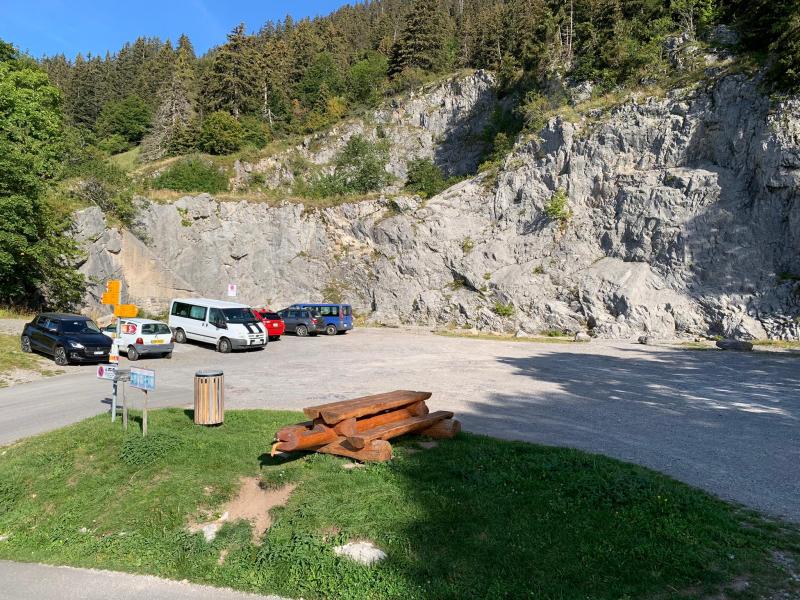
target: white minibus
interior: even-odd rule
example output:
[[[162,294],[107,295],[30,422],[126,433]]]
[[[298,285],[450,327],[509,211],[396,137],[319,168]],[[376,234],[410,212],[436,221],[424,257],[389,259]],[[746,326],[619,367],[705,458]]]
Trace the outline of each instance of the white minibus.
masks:
[[[184,343],[189,339],[214,345],[219,352],[226,353],[239,349],[262,348],[267,344],[267,335],[263,326],[253,313],[252,309],[247,305],[223,301],[199,298],[175,299],[171,302],[168,324],[173,331],[176,343]]]

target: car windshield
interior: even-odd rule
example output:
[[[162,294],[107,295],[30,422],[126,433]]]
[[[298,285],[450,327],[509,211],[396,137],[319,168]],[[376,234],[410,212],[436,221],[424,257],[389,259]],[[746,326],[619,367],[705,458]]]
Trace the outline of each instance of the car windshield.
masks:
[[[255,322],[255,318],[250,309],[246,308],[231,308],[227,309],[221,309],[226,322],[238,324]]]
[[[274,312],[262,312],[260,313],[262,317],[263,318],[269,320],[279,320],[281,319],[280,315]]]
[[[100,333],[100,330],[94,322],[89,320],[81,319],[79,320],[67,320],[61,321],[62,331],[65,333],[83,334],[90,333]]]

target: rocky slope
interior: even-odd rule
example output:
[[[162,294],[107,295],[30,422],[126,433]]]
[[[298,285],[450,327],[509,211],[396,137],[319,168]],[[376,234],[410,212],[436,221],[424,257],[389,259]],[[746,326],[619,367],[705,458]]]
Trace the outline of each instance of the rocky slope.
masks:
[[[229,282],[238,284],[242,301],[276,306],[340,295],[373,320],[528,332],[589,330],[604,337],[630,337],[645,331],[664,338],[684,334],[800,338],[800,100],[771,104],[753,80],[734,74],[692,90],[676,91],[664,98],[628,103],[574,124],[554,117],[535,139],[519,144],[498,174],[477,175],[426,201],[402,195],[315,211],[288,202],[276,207],[244,202],[218,202],[207,195],[183,198],[169,206],[141,201],[139,231],[147,232],[145,240],[109,227],[99,209],[86,209],[76,215],[76,233],[89,250],[82,270],[99,280],[115,274],[123,276],[132,300],[153,311],[163,307],[172,296],[197,294],[221,298]],[[409,156],[434,156],[452,173],[473,169],[480,154],[470,142],[485,123],[493,101],[489,76],[479,72],[456,84],[450,82],[377,114],[373,124],[350,125],[332,134],[341,144],[353,130],[370,130],[383,114],[395,149],[389,169],[401,176]],[[564,223],[547,219],[544,208],[559,187],[568,193],[571,217]]]

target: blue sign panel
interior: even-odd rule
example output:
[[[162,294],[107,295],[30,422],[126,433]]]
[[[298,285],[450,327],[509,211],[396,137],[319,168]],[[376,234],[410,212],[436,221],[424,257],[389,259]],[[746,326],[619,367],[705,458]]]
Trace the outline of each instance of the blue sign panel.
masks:
[[[130,384],[132,387],[147,391],[155,391],[155,372],[151,370],[147,369],[132,367],[130,371]]]

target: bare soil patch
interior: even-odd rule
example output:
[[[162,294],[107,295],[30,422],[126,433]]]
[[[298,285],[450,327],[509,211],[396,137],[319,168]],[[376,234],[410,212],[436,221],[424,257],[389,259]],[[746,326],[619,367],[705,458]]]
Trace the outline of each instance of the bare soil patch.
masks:
[[[219,518],[210,522],[191,522],[188,528],[190,532],[203,532],[207,540],[212,540],[224,523],[240,520],[246,520],[251,523],[253,544],[259,544],[262,536],[269,528],[272,523],[270,512],[272,508],[285,505],[297,485],[289,484],[277,489],[265,489],[261,487],[259,479],[255,477],[243,477],[239,479],[241,484],[238,495],[218,510]]]

